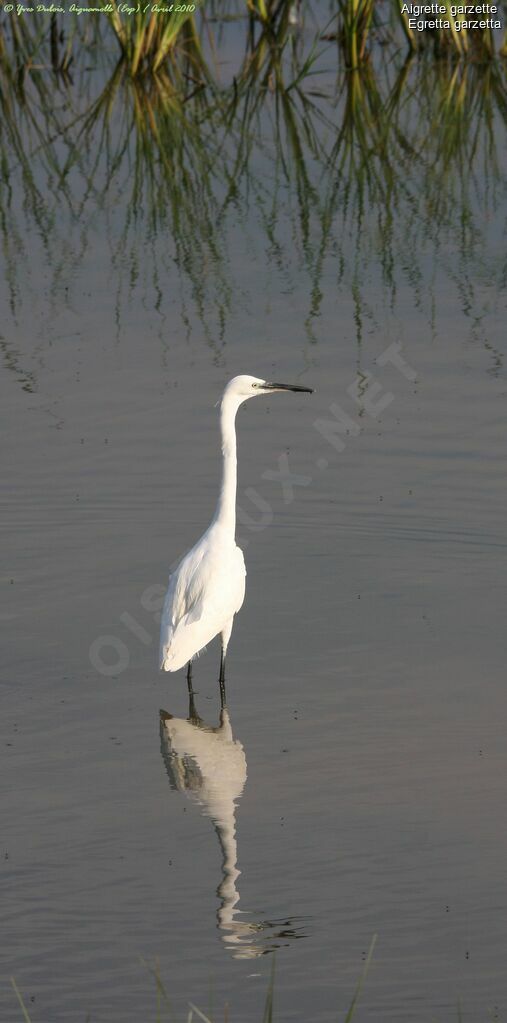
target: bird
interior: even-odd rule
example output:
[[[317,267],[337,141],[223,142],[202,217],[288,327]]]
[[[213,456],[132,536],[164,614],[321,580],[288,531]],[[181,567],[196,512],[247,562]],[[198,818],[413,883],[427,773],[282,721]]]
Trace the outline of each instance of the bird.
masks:
[[[313,393],[312,389],[304,386],[271,382],[243,373],[231,379],[225,388],[220,405],[220,420],[222,459],[222,479],[216,510],[209,527],[193,547],[184,556],[170,577],[162,611],[159,662],[161,670],[174,673],[186,665],[188,690],[192,693],[192,661],[219,633],[221,638],[221,653],[219,683],[223,703],[225,696],[225,659],[235,616],[244,602],[246,572],[243,554],[235,539],[236,512],[237,467],[235,418],[239,407],[250,398],[285,391]]]

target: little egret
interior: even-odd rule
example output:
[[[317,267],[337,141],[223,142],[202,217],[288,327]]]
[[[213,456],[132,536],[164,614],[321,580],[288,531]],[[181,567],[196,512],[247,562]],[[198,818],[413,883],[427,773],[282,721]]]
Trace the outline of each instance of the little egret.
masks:
[[[235,418],[240,405],[249,398],[279,391],[312,392],[308,387],[268,382],[249,375],[240,375],[233,378],[226,386],[220,406],[220,422],[223,462],[221,487],[215,514],[209,527],[191,550],[186,554],[170,577],[162,613],[160,643],[160,668],[166,671],[177,671],[188,663],[187,676],[188,687],[191,692],[191,661],[220,632],[221,638],[220,685],[223,701],[225,694],[225,659],[234,617],[244,602],[246,572],[243,555],[235,540],[237,469]]]

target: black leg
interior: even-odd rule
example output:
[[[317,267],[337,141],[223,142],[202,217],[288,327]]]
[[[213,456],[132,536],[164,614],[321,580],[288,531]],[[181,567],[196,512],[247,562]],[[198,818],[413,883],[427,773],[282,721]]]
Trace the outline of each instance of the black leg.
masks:
[[[195,706],[194,697],[194,691],[190,689],[189,694],[189,707],[188,718],[191,723],[199,723],[201,719],[198,714]]]
[[[225,657],[224,652],[222,647],[221,653],[220,672],[219,680],[220,686],[221,704],[221,708],[224,709],[226,705],[225,677]]]
[[[188,690],[190,696],[193,696],[192,677],[192,662],[189,660],[188,664],[186,677]]]

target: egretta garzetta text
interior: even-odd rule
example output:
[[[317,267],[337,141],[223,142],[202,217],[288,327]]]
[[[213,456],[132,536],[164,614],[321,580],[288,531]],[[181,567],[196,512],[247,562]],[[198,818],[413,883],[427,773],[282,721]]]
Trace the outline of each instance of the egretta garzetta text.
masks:
[[[188,686],[191,691],[191,661],[217,634],[221,635],[220,685],[223,699],[225,692],[225,658],[235,615],[243,605],[246,573],[242,550],[235,544],[237,465],[235,419],[240,405],[249,398],[279,391],[313,392],[310,388],[297,385],[273,383],[248,375],[239,375],[230,380],[224,391],[220,408],[220,421],[223,463],[221,487],[215,514],[209,527],[190,551],[186,554],[170,577],[162,613],[160,643],[160,668],[166,671],[177,671],[188,663],[187,678]]]

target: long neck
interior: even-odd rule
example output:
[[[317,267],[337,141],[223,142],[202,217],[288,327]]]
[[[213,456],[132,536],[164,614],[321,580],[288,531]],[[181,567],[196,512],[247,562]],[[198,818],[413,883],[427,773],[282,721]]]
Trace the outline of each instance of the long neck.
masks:
[[[236,511],[237,465],[235,419],[238,406],[237,402],[230,399],[224,398],[221,403],[220,422],[223,462],[221,488],[214,519],[218,523],[228,530],[234,538],[235,533]]]

